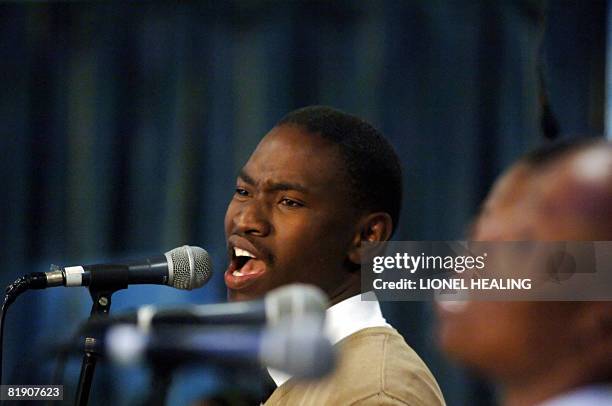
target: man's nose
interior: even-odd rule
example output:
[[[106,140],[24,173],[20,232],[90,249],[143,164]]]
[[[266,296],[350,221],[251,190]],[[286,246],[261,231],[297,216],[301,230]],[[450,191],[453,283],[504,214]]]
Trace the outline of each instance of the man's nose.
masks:
[[[234,220],[235,232],[259,236],[265,236],[270,233],[271,227],[266,210],[254,199],[249,202],[244,203],[241,207],[239,212],[235,215]]]

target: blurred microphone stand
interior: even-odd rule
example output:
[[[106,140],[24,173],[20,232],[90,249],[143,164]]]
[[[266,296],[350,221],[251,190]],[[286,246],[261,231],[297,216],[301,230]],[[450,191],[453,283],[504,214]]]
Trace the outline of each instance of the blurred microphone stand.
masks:
[[[99,351],[98,337],[86,336],[84,340],[84,353],[75,400],[75,405],[80,406],[86,406],[88,402],[92,382],[97,361],[101,355]],[[117,280],[110,286],[89,287],[89,291],[93,302],[89,318],[90,321],[93,318],[107,317],[110,310],[112,294],[118,290],[128,288],[127,277],[127,273],[123,273],[125,274],[124,280]]]
[[[151,362],[151,388],[145,401],[142,405],[161,406],[165,406],[169,390],[172,383],[173,373],[177,368],[177,364],[166,359],[156,359]]]

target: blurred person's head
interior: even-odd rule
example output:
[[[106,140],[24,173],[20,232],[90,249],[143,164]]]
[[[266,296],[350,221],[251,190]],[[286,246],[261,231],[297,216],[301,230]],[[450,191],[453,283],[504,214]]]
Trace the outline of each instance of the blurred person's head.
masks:
[[[440,344],[448,355],[470,367],[475,368],[503,386],[506,404],[529,405],[582,385],[599,382],[612,382],[612,302],[476,302],[439,303],[440,324],[438,333]],[[583,241],[612,240],[612,144],[601,141],[583,141],[567,144],[561,144],[539,150],[522,159],[501,176],[492,189],[472,227],[469,239],[477,241]]]
[[[225,227],[230,263],[225,275],[229,298],[235,300],[256,298],[279,286],[297,282],[313,284],[323,288],[333,304],[360,292],[361,243],[389,239],[398,223],[402,189],[399,159],[391,146],[379,132],[364,120],[328,107],[312,106],[291,112],[264,136],[237,177],[236,191],[227,209]]]

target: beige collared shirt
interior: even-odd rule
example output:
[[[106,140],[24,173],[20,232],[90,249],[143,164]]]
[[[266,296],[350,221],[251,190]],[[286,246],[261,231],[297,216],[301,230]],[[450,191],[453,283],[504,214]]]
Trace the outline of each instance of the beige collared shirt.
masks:
[[[303,406],[386,405],[440,406],[445,405],[443,396],[435,379],[420,357],[408,346],[402,336],[383,319],[378,301],[362,301],[359,294],[335,305],[328,309],[325,331],[330,340],[336,345],[339,351],[338,365],[333,373],[322,379],[310,381],[299,381],[276,371],[270,371],[272,377],[279,386],[265,403],[265,406],[298,405]]]
[[[342,301],[330,307],[326,311],[325,326],[324,325],[325,334],[332,344],[336,344],[346,337],[366,328],[375,327],[391,327],[383,317],[378,300],[372,292],[369,292],[364,295],[369,295],[366,301],[361,300],[361,294],[356,295]],[[276,369],[268,368],[268,372],[278,387],[290,379],[292,376]]]

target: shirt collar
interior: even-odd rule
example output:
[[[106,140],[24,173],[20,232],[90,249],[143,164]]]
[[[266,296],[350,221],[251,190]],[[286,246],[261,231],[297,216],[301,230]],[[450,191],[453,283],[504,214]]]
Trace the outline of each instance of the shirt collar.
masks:
[[[333,305],[326,310],[326,316],[324,330],[326,336],[332,344],[336,344],[343,339],[365,328],[378,327],[391,327],[384,318],[381,311],[379,302],[373,292],[368,292],[363,295],[362,301],[362,294],[358,294]],[[282,372],[268,367],[268,372],[278,387],[292,377],[292,376]]]
[[[365,300],[362,301],[361,294],[355,295],[336,304],[327,309],[324,331],[326,336],[333,345],[352,334],[363,329],[373,327],[391,327],[383,317],[378,300],[371,291],[363,295]]]

